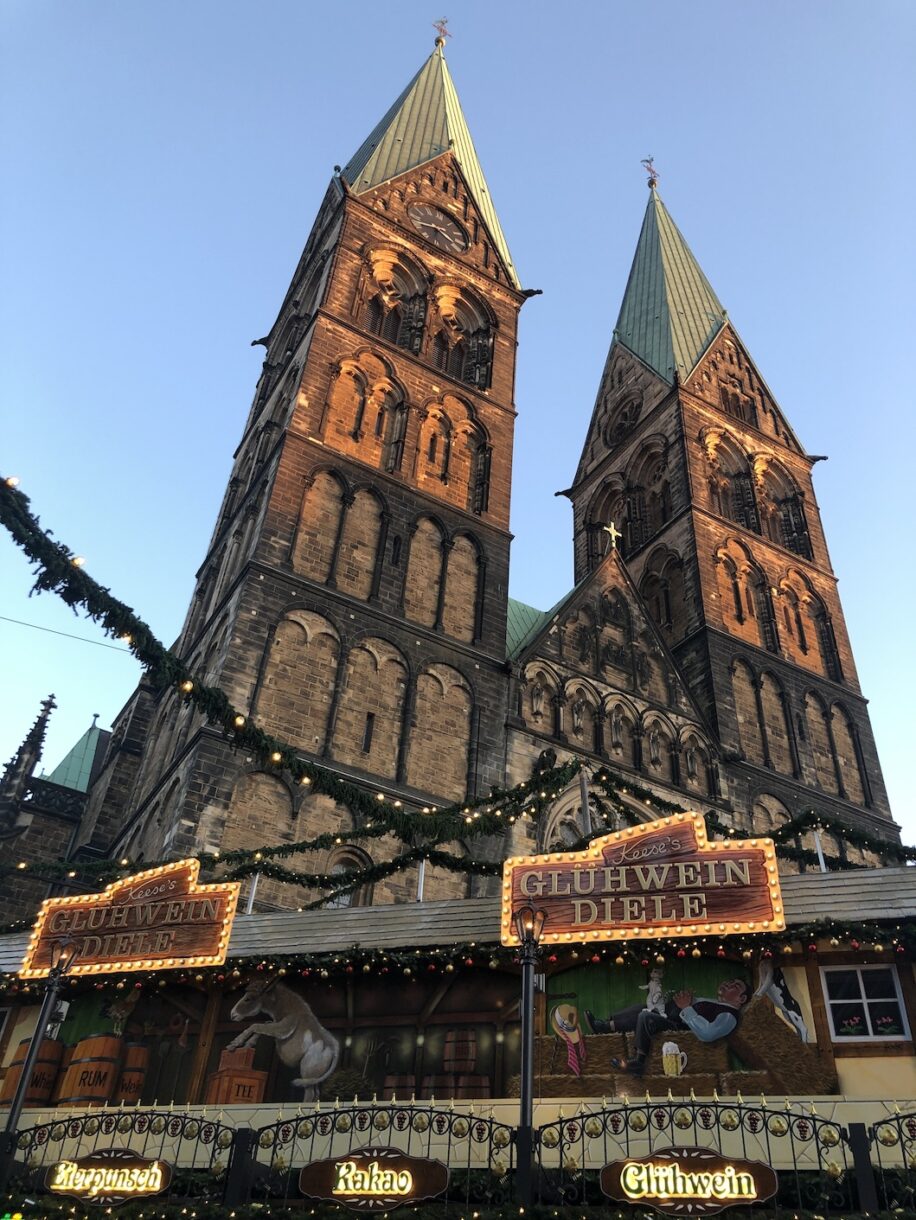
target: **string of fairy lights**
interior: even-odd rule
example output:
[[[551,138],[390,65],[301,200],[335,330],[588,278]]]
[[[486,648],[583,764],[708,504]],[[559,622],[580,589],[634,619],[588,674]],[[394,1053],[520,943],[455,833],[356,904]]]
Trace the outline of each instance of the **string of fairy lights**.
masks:
[[[200,681],[181,658],[163,646],[146,623],[86,573],[83,559],[42,529],[16,479],[0,477],[0,521],[33,564],[35,592],[54,592],[76,611],[80,607],[110,636],[123,642],[140,662],[155,690],[175,689],[230,741],[266,769],[311,792],[328,796],[352,815],[352,827],[292,842],[197,856],[203,874],[215,880],[242,880],[257,874],[278,883],[320,893],[302,902],[303,911],[327,905],[424,862],[466,876],[495,877],[502,873],[501,861],[474,857],[466,848],[476,840],[505,835],[516,822],[527,818],[535,828],[583,766],[589,770],[593,831],[564,846],[565,851],[582,850],[597,834],[685,810],[605,764],[596,767],[581,758],[535,768],[531,778],[512,787],[493,788],[485,798],[444,807],[410,808],[380,792],[374,793],[300,757],[294,747],[265,732],[232,704],[223,690]],[[813,953],[822,939],[881,952],[905,952],[914,938],[905,927],[826,920],[769,936],[729,937],[727,946],[713,942],[628,941],[626,945],[563,951],[562,961],[624,966],[709,953],[722,957],[790,954],[796,941]],[[498,968],[515,960],[515,952],[496,945],[463,945],[445,949],[419,949],[387,954],[355,948],[348,953],[238,959],[229,967],[180,975],[194,984],[235,986],[245,971],[316,973],[319,978],[348,973],[397,973],[408,977],[482,966]],[[769,833],[781,857],[816,867],[821,856],[801,841],[810,832],[823,832],[885,862],[916,862],[916,849],[875,838],[813,808]],[[0,879],[21,874],[77,892],[87,892],[156,863],[136,864],[126,857],[119,860],[19,861],[0,865]],[[330,873],[290,866],[290,858],[373,842],[397,843],[401,849],[389,858]],[[132,974],[94,982],[100,990],[162,986],[161,975]],[[705,815],[709,835],[730,838],[737,832],[710,809]],[[29,993],[31,986],[0,975],[0,990]],[[825,856],[830,870],[860,867],[844,858],[842,854]],[[559,963],[561,954],[550,954],[548,963]]]

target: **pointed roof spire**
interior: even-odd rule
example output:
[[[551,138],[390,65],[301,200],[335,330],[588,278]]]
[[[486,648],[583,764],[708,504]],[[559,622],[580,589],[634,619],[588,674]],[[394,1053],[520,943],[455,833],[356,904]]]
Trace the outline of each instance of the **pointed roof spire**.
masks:
[[[507,244],[443,53],[445,40],[440,32],[433,52],[342,170],[342,176],[354,194],[361,194],[429,161],[450,150],[460,167],[472,199],[515,286],[520,286]]]
[[[59,764],[47,775],[41,776],[48,781],[81,792],[87,791],[101,761],[99,751],[104,748],[110,736],[108,732],[99,728],[97,723],[99,714],[94,712],[92,723]]]
[[[727,319],[725,311],[658,194],[658,178],[649,158],[649,200],[615,331],[615,343],[619,341],[670,384],[686,379]]]
[[[28,782],[33,775],[41,755],[50,714],[57,706],[53,694],[42,702],[39,714],[22,744],[7,766],[0,782],[0,820],[5,818],[14,820],[20,803],[25,795]]]

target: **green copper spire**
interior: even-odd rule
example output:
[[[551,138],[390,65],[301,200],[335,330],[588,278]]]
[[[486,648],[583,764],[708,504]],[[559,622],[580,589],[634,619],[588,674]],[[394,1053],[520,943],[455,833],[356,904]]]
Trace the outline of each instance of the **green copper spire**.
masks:
[[[694,369],[702,355],[727,319],[725,311],[659,196],[653,180],[650,184],[650,197],[615,331],[615,341],[620,342],[669,383],[673,384],[676,375],[683,382]]]
[[[343,169],[342,176],[355,194],[361,194],[451,150],[461,170],[472,198],[515,287],[519,282],[442,50],[442,39],[437,39],[435,50]]]

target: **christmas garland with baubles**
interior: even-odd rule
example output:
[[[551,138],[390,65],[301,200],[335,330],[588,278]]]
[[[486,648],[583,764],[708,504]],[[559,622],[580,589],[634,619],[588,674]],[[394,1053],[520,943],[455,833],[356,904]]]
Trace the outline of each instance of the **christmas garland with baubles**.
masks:
[[[471,876],[499,876],[502,863],[448,851],[447,846],[504,834],[507,828],[525,817],[537,822],[588,761],[576,757],[556,766],[549,750],[528,780],[510,788],[492,788],[488,796],[475,802],[412,809],[380,792],[375,794],[300,756],[294,747],[267,733],[233,705],[222,689],[205,683],[157,639],[150,626],[85,572],[83,559],[43,530],[16,478],[0,478],[0,521],[33,564],[33,593],[54,592],[77,613],[80,608],[110,636],[123,643],[142,665],[154,690],[174,689],[225,736],[232,747],[257,760],[265,771],[283,775],[292,784],[326,796],[353,814],[353,827],[293,842],[198,856],[203,872],[216,879],[241,880],[257,874],[281,883],[323,892],[301,909],[320,907],[426,861],[434,866]],[[595,835],[645,821],[644,809],[656,817],[685,811],[604,764],[589,770],[590,802],[597,826],[563,850],[581,851]],[[819,853],[800,844],[802,834],[827,832],[839,842],[900,864],[916,861],[916,849],[876,838],[811,808],[770,833],[780,857],[818,867]],[[76,892],[89,890],[156,863],[124,860],[75,860],[31,864],[24,861],[0,866],[0,878],[22,873]],[[333,874],[291,868],[281,862],[295,855],[388,838],[396,840],[402,849],[393,857]],[[705,814],[709,834],[728,839],[736,833],[711,810]],[[829,870],[860,868],[841,855],[825,857]]]

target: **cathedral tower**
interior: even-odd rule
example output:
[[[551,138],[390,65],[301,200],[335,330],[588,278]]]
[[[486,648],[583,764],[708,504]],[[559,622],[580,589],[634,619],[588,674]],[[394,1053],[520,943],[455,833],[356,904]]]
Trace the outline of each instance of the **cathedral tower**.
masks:
[[[190,666],[266,729],[342,775],[419,808],[478,794],[504,778],[505,650],[516,326],[523,294],[438,40],[435,50],[347,164],[336,170],[274,325],[261,341],[266,357],[218,520],[178,646]],[[298,839],[338,825],[346,814],[246,764],[172,691],[157,701],[125,820],[95,809],[91,847],[151,857]],[[311,862],[326,871],[353,866],[350,858]]]
[[[578,471],[569,495],[574,507],[576,581],[597,567],[610,542],[606,526],[613,522],[629,570],[707,720],[719,739],[735,808],[750,810],[757,831],[808,808],[816,792],[818,807],[873,833],[895,835],[867,711],[859,685],[812,483],[813,465],[757,369],[713,290],[659,197],[652,178],[648,206]]]

